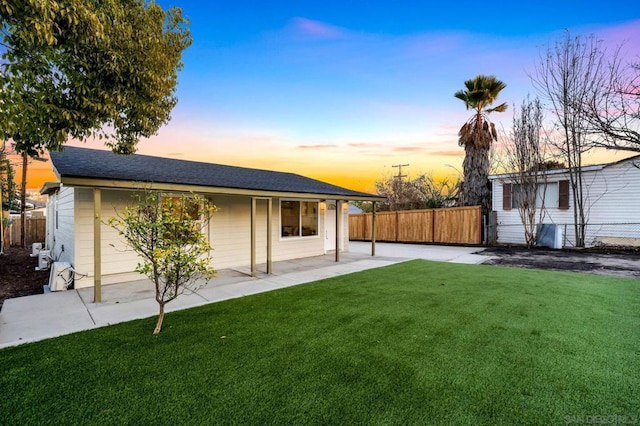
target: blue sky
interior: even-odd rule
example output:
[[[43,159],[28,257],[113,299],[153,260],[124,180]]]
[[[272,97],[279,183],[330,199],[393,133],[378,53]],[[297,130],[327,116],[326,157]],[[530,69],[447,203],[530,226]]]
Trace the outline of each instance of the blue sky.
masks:
[[[373,191],[373,182],[392,171],[392,164],[411,164],[406,170],[412,176],[422,173],[442,176],[461,169],[463,150],[457,146],[457,130],[471,114],[452,93],[464,87],[462,83],[478,74],[495,75],[508,85],[498,100],[508,102],[510,111],[493,117],[498,126],[509,127],[514,104],[520,104],[527,93],[535,94],[529,78],[544,46],[553,43],[568,28],[574,35],[594,34],[612,46],[625,42],[628,59],[640,54],[640,9],[635,1],[616,2],[614,7],[602,2],[555,1],[484,3],[396,1],[225,1],[159,1],[161,6],[180,6],[190,23],[194,43],[184,54],[184,68],[179,75],[178,103],[170,123],[161,129],[158,135],[139,143],[139,153],[295,172],[361,190]],[[612,157],[598,155],[589,160],[596,163]]]

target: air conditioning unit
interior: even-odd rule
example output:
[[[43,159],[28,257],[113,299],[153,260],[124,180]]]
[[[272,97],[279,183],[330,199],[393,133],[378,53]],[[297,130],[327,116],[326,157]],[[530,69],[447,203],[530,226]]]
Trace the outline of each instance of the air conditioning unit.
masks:
[[[547,247],[555,249],[562,249],[564,240],[563,229],[562,227],[555,224],[541,224],[537,226],[539,226],[537,239],[536,242],[536,246],[543,247]]]
[[[69,262],[54,262],[51,268],[49,280],[49,287],[50,291],[56,291],[67,290],[73,283],[74,273],[73,275],[74,270]]]
[[[38,265],[35,269],[39,271],[42,270],[48,270],[52,259],[50,255],[50,250],[40,250],[38,254]]]
[[[30,257],[38,257],[38,255],[42,248],[42,243],[37,242],[32,244],[32,251],[30,255]]]

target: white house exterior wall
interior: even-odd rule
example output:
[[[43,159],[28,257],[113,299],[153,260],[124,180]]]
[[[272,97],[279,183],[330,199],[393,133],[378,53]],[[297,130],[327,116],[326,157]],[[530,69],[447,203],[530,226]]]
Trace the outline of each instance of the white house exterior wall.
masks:
[[[585,181],[590,202],[586,213],[588,223],[586,241],[586,246],[592,246],[612,237],[622,237],[627,238],[634,237],[640,240],[640,226],[636,225],[640,220],[640,173],[640,169],[636,167],[632,161],[628,161],[610,165],[604,168],[593,178]],[[628,225],[612,225],[610,224],[630,224]]]
[[[75,288],[93,287],[94,259],[93,243],[94,239],[93,202],[93,189],[63,187],[59,192],[58,204],[60,223],[55,235],[57,248],[64,244],[65,249],[59,260],[65,260],[72,264],[77,273]],[[250,266],[251,228],[251,198],[235,196],[209,196],[210,201],[219,208],[210,218],[208,233],[213,250],[211,254],[214,268],[221,269]],[[108,284],[145,278],[134,271],[139,258],[127,246],[115,230],[103,223],[101,228],[102,284]],[[318,235],[298,238],[282,238],[280,234],[280,199],[274,198],[272,204],[272,260],[277,261],[324,255],[324,213],[323,204],[319,203],[319,214]],[[102,205],[101,215],[104,223],[132,201],[132,192],[102,189],[101,193]],[[266,263],[266,236],[267,200],[258,200],[256,219],[256,263]],[[348,215],[343,208],[342,223],[343,247],[348,248]]]
[[[634,236],[640,240],[640,225],[621,225],[640,222],[637,211],[640,211],[640,171],[631,160],[584,172],[583,177],[587,228],[585,246],[592,246],[611,237],[625,237]],[[496,178],[492,180],[493,194],[493,210],[497,212],[498,228],[498,244],[525,244],[524,233],[518,209],[503,210],[503,184],[511,182],[504,178]],[[570,187],[569,209],[547,208],[542,223],[557,224],[563,226],[565,246],[575,246],[573,191]],[[550,183],[570,179],[567,173],[549,175],[546,180]]]
[[[72,264],[75,262],[74,226],[75,222],[75,194],[73,188],[61,186],[53,198],[49,200],[50,205],[47,206],[47,228],[52,234],[47,236],[47,241],[48,247],[51,251],[51,256],[54,260],[68,262]]]
[[[507,180],[497,179],[493,181],[493,210],[497,212],[498,230],[497,240],[498,244],[525,244],[524,229],[520,217],[518,209],[514,208],[510,210],[503,210],[502,200],[503,198],[503,187],[504,183],[511,183]],[[573,223],[573,201],[571,188],[570,187],[569,204],[569,209],[563,210],[556,208],[547,208],[542,221],[536,218],[536,223],[543,223],[560,224]],[[567,175],[557,175],[548,178],[547,183],[553,183],[568,179]],[[537,218],[541,217],[539,212],[536,212]],[[571,235],[565,235],[565,238],[572,237]]]
[[[105,224],[109,217],[115,216],[117,212],[121,212],[124,206],[131,203],[133,192],[125,191],[101,190],[101,215],[103,223],[101,227],[102,277],[102,284],[143,279],[142,275],[134,271],[138,258],[133,251],[126,246],[117,231]],[[89,287],[93,286],[94,266],[94,216],[93,189],[76,188],[76,239],[77,254],[73,266],[77,273],[75,284],[75,288]],[[78,277],[85,275],[86,277],[78,279]]]
[[[212,216],[209,226],[210,241],[213,248],[212,256],[214,260],[214,267],[220,269],[246,266],[250,264],[251,231],[250,226],[251,204],[251,198],[227,196],[216,196],[209,198],[218,209]],[[278,261],[294,259],[304,257],[319,256],[324,254],[324,231],[326,210],[323,203],[319,203],[319,214],[318,235],[305,237],[285,238],[281,237],[280,210],[280,199],[274,198],[272,204],[272,261]],[[256,263],[266,263],[266,249],[267,245],[266,230],[267,200],[258,200],[256,215]],[[343,248],[348,248],[348,216],[343,212],[342,220],[343,226]]]
[[[53,248],[54,244],[55,228],[57,218],[56,217],[57,199],[60,192],[56,191],[53,193],[49,194],[48,201],[46,207],[46,227],[45,248],[49,249]]]

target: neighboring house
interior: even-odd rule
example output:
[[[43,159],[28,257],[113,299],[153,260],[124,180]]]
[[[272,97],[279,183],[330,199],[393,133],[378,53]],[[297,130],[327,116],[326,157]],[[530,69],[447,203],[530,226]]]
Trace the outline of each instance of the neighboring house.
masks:
[[[321,255],[335,251],[337,261],[340,252],[349,248],[347,200],[382,201],[381,197],[347,189],[295,174],[139,155],[121,156],[108,151],[66,146],[63,152],[51,152],[51,159],[58,181],[46,183],[41,192],[48,195],[46,245],[55,261],[69,262],[77,273],[88,276],[75,282],[76,288],[119,282],[143,278],[134,271],[138,257],[127,248],[118,233],[103,223],[134,201],[131,196],[135,191],[157,190],[168,196],[185,193],[195,193],[207,199],[219,209],[211,218],[207,232],[213,251],[214,267],[218,269],[250,266],[254,275],[257,263],[267,263],[267,273],[271,272],[271,262]]]
[[[587,226],[586,231],[585,246],[589,247],[599,245],[631,246],[640,246],[640,155],[612,163],[582,167],[583,176],[585,212]],[[575,246],[574,215],[573,197],[567,168],[545,171],[538,189],[537,206],[539,211],[544,201],[544,216],[540,223],[555,225],[562,236],[562,247]],[[493,209],[497,214],[497,244],[525,244],[524,232],[517,206],[517,193],[516,174],[501,174],[489,176],[492,187]]]

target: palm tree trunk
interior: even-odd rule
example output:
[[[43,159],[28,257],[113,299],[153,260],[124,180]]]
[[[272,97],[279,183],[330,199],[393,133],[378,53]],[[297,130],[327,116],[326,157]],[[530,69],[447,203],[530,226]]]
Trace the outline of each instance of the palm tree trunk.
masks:
[[[490,209],[489,201],[490,197],[490,192],[487,185],[488,180],[487,171],[489,168],[489,148],[484,148],[476,146],[476,144],[467,144],[465,147],[465,156],[463,164],[464,178],[462,194],[460,204],[466,206],[481,205],[483,208],[483,213],[487,213]]]

